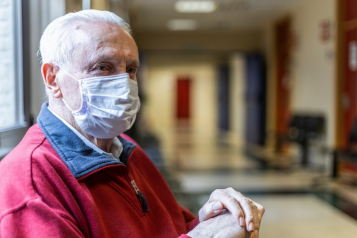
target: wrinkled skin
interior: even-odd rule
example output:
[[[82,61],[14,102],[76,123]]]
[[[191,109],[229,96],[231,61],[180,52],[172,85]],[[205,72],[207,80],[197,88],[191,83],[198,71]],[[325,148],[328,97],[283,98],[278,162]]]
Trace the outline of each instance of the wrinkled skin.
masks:
[[[227,211],[223,211],[217,216],[204,221],[197,225],[195,229],[188,233],[187,235],[193,238],[249,238],[253,237],[251,233],[247,232],[244,227],[239,226],[236,219],[233,214]]]
[[[264,207],[248,198],[231,188],[225,189],[217,189],[211,194],[209,199],[203,207],[199,210],[199,216],[200,222],[208,220],[221,214],[222,211],[227,210],[231,213],[232,219],[235,219],[236,225],[245,228],[245,230],[249,232],[252,238],[259,237],[260,224],[265,211]]]

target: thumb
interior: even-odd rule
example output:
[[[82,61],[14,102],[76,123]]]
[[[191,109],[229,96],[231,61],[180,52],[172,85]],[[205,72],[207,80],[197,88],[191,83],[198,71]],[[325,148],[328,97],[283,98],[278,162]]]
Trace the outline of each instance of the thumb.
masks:
[[[203,206],[199,212],[199,221],[201,222],[207,220],[216,216],[220,214],[220,213],[223,209],[223,205],[220,202],[216,201],[217,202],[208,203]]]

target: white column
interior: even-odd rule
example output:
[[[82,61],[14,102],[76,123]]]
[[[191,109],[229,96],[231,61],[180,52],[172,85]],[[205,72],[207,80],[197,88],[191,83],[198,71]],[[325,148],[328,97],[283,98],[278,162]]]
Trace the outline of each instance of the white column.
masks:
[[[242,140],[244,136],[244,126],[245,108],[244,110],[245,105],[244,101],[245,83],[245,56],[241,53],[236,53],[231,55],[230,60],[230,93],[229,91],[230,99],[230,114],[229,118],[230,124],[230,130],[241,137]]]

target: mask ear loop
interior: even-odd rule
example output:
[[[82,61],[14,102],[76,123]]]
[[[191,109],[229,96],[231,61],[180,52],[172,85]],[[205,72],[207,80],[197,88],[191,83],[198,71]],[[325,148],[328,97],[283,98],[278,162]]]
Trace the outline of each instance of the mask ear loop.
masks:
[[[71,77],[75,80],[80,84],[81,84],[81,81],[77,79],[74,77],[60,66],[56,63],[54,62],[52,63],[58,66],[58,67]],[[65,105],[72,113],[75,112],[75,111],[71,109],[64,99],[62,95],[62,100]],[[81,92],[81,107],[82,109],[83,101],[83,97]],[[78,112],[80,110],[79,108]],[[57,84],[57,81],[56,82]]]
[[[74,112],[69,106],[66,102],[62,96],[62,100],[66,107],[73,113]]]

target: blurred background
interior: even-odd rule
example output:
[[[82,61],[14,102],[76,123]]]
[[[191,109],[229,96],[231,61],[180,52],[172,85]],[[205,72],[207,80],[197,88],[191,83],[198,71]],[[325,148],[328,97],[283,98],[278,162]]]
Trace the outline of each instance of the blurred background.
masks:
[[[52,20],[67,13],[90,8],[115,12],[132,25],[134,38],[139,48],[141,65],[138,77],[142,107],[134,127],[127,133],[138,141],[166,178],[178,201],[196,213],[214,189],[232,187],[266,207],[260,238],[331,237],[353,237],[357,232],[357,55],[357,0],[30,0],[0,0],[0,158],[4,157],[21,139],[29,126],[33,125],[46,97],[36,53],[42,32]]]

